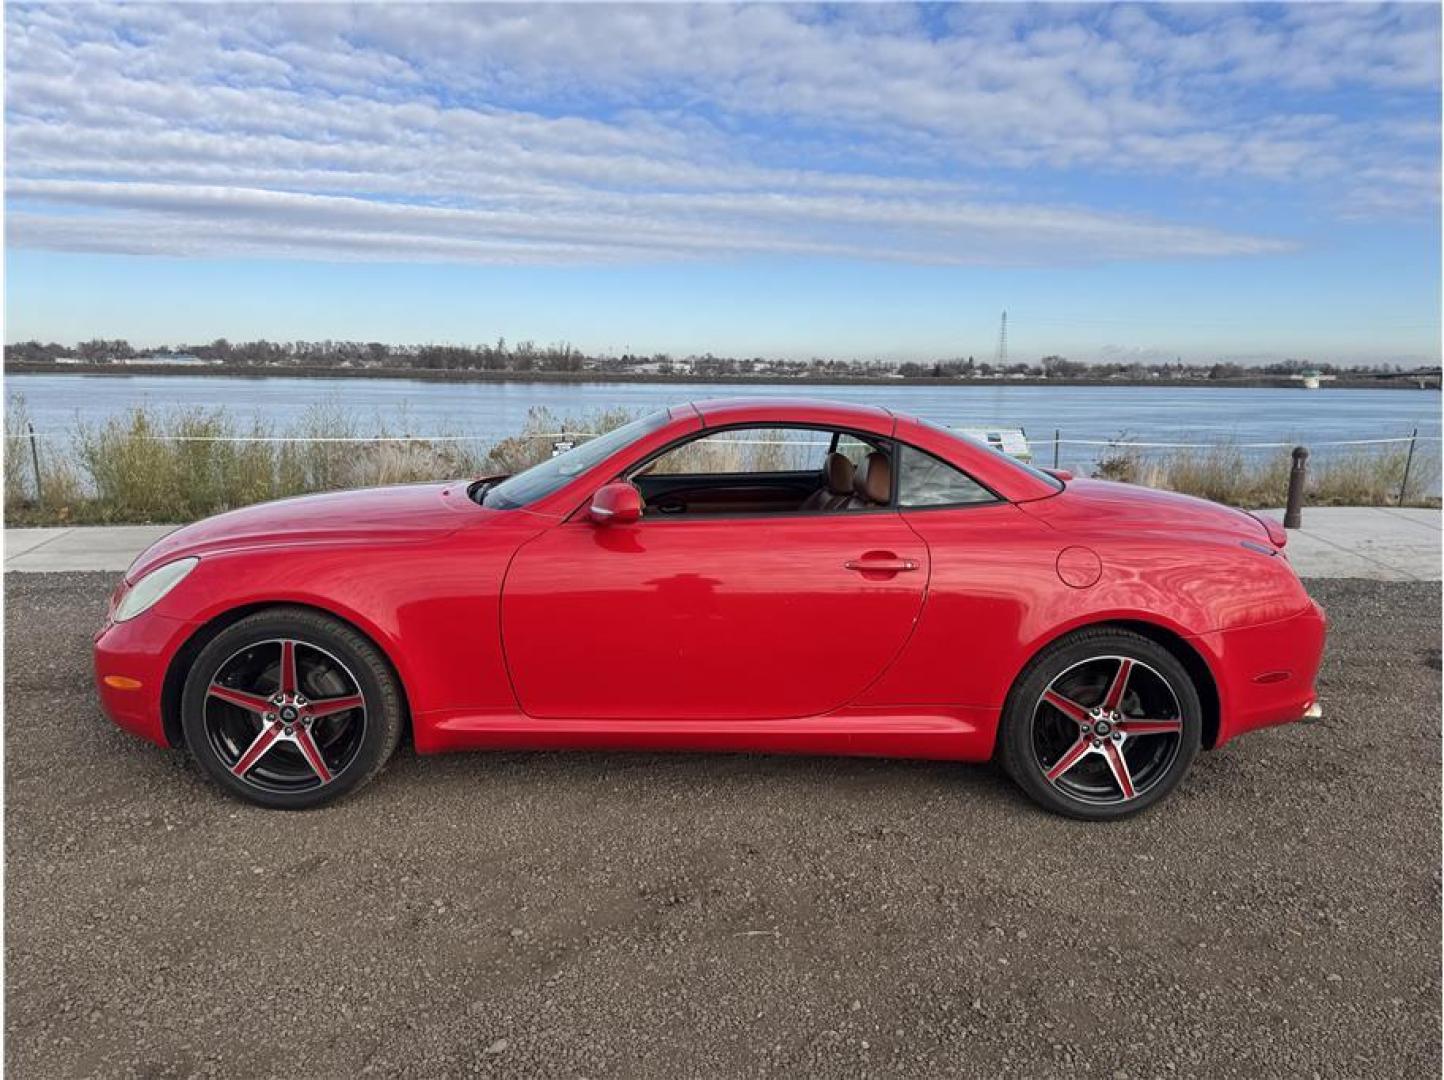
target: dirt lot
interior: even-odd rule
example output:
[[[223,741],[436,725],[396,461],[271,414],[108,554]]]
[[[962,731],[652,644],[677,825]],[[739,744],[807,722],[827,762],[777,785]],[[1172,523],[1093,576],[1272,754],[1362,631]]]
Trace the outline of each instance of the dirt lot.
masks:
[[[989,768],[941,764],[703,756],[502,754],[420,759],[405,750],[378,781],[339,807],[304,815],[266,814],[224,799],[186,761],[115,730],[99,715],[89,680],[89,643],[109,585],[108,575],[6,575],[6,1054],[9,1076],[425,1076],[481,1074],[618,1076],[875,1075],[1438,1077],[1440,1070],[1440,614],[1438,585],[1313,582],[1334,623],[1324,680],[1325,722],[1254,734],[1200,760],[1180,791],[1153,813],[1110,828],[1071,823],[1038,812]]]

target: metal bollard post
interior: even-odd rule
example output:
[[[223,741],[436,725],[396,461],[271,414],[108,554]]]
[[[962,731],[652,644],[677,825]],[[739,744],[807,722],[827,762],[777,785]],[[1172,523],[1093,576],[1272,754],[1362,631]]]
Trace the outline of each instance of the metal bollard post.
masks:
[[[1403,506],[1406,496],[1408,482],[1417,439],[1417,426],[1411,433],[1409,447],[1398,497],[1398,505]]]
[[[1053,467],[1056,471],[1059,467],[1060,429],[1055,428],[1055,435],[1053,449]]]
[[[36,503],[43,502],[42,479],[38,452],[38,441],[32,424],[27,423],[33,465],[36,494]]]
[[[1307,473],[1307,460],[1310,454],[1306,447],[1298,446],[1292,450],[1292,461],[1286,505],[1283,522],[1285,528],[1297,529],[1301,527],[1301,512]]]

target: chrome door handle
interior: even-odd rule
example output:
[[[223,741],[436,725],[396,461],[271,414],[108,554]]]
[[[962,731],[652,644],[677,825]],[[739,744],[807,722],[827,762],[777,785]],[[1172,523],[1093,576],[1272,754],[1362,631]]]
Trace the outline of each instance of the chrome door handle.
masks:
[[[864,559],[850,560],[844,563],[845,568],[860,572],[886,572],[890,573],[914,571],[920,567],[917,561],[909,559],[887,558]]]

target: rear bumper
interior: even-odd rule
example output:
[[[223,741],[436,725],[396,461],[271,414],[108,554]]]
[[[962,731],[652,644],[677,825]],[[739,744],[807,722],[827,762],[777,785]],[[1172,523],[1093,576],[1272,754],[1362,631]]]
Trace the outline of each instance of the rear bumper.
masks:
[[[117,726],[161,746],[171,746],[164,730],[162,707],[164,681],[171,658],[193,630],[193,625],[149,612],[124,623],[108,622],[94,638],[94,665],[96,684],[102,710]]]
[[[1311,602],[1310,609],[1290,618],[1255,626],[1203,634],[1203,642],[1214,655],[1220,695],[1220,726],[1215,746],[1222,746],[1231,739],[1251,730],[1322,716],[1315,682],[1323,654],[1327,626],[1323,610]]]

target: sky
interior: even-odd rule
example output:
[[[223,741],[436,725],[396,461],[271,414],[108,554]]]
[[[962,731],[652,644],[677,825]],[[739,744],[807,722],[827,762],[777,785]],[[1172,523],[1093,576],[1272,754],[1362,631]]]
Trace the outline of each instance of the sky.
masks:
[[[5,5],[6,341],[125,337],[142,346],[228,338],[568,342],[587,351],[906,360],[995,355],[1005,309],[1011,360],[1058,354],[1084,360],[1438,362],[1440,331],[1440,10],[1433,4],[1152,5],[395,5]]]

